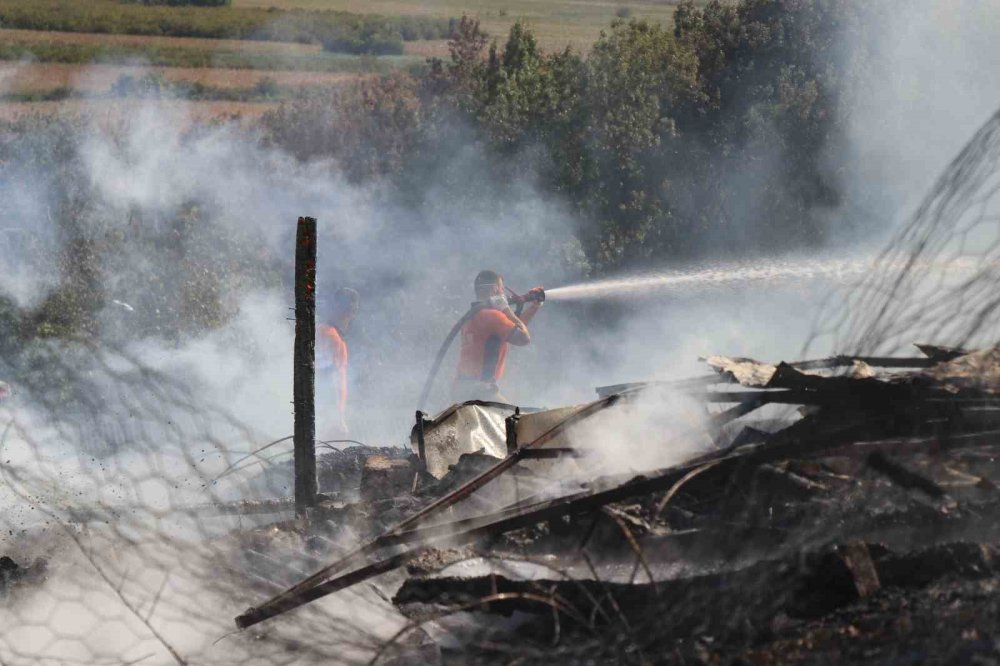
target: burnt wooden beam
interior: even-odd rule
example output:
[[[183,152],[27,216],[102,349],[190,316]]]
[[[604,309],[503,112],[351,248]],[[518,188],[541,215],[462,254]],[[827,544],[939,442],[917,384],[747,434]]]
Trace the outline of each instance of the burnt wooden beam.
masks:
[[[947,362],[971,353],[971,350],[961,348],[915,343],[915,346],[933,363]]]
[[[836,550],[844,564],[851,573],[859,598],[867,598],[881,589],[881,583],[869,549],[866,543],[859,541],[854,541],[836,548]]]
[[[569,458],[581,458],[585,456],[584,452],[574,448],[568,447],[563,447],[559,448],[537,449],[528,449],[521,457],[526,460],[539,459],[554,459],[566,457]]]
[[[934,360],[924,357],[881,357],[839,355],[827,358],[789,363],[788,365],[800,370],[842,367],[850,367],[856,362],[862,362],[870,366],[888,368],[923,368],[930,367],[936,364]]]
[[[626,383],[596,387],[595,390],[599,398],[605,398],[612,395],[651,388],[675,389],[680,390],[717,384],[722,382],[718,376],[714,375],[703,376],[676,380],[656,380]]]
[[[822,457],[846,457],[854,459],[867,458],[872,452],[877,451],[893,455],[912,455],[916,453],[928,453],[954,449],[993,446],[1000,444],[1000,429],[979,432],[967,433],[946,433],[942,435],[935,434],[927,436],[900,437],[877,440],[851,442],[840,447],[822,452]]]
[[[932,480],[911,470],[896,462],[891,460],[880,451],[874,451],[868,457],[867,462],[870,467],[882,474],[903,488],[919,490],[934,498],[941,498],[946,496],[945,491],[936,483]]]

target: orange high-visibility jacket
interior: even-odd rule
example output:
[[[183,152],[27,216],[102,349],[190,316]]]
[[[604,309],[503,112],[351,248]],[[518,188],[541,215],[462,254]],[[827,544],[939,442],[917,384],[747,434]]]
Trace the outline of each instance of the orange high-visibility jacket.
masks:
[[[508,340],[515,327],[514,323],[501,311],[494,309],[482,309],[470,318],[461,330],[461,344],[457,378],[492,383],[502,378],[505,370],[505,361],[509,346]]]
[[[333,361],[333,367],[337,375],[335,383],[337,390],[337,403],[339,412],[343,415],[346,409],[347,393],[347,386],[348,348],[339,331],[334,326],[320,325],[318,329],[320,334],[319,342],[326,345],[326,351],[320,353],[328,353]]]

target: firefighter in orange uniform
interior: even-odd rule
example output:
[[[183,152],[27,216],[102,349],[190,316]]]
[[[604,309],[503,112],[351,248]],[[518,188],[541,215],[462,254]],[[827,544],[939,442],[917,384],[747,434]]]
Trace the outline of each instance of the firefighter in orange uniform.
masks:
[[[360,299],[358,292],[349,288],[341,288],[335,292],[326,317],[327,323],[318,326],[317,347],[317,373],[319,393],[335,404],[334,421],[334,437],[346,437],[349,431],[347,424],[347,397],[348,391],[347,374],[349,358],[348,347],[344,337],[359,309]]]
[[[484,270],[477,275],[474,284],[478,310],[464,325],[461,331],[460,355],[457,373],[453,386],[453,398],[457,403],[475,399],[502,402],[508,401],[500,392],[498,383],[504,375],[506,358],[509,345],[522,346],[530,345],[531,337],[527,326],[543,304],[537,301],[528,302],[520,318],[515,314],[506,299],[503,278],[496,271]],[[536,287],[532,292],[541,291],[542,287]]]

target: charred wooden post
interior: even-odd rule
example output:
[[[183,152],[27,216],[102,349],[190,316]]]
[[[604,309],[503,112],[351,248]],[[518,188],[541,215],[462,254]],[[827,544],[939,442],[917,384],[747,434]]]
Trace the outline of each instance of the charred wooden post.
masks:
[[[316,219],[308,217],[300,217],[297,224],[295,266],[295,329],[293,383],[294,427],[294,492],[296,515],[303,516],[307,508],[315,506],[317,495],[317,481],[315,447],[315,288],[317,247],[316,236]]]
[[[520,411],[519,407],[515,407],[515,413],[505,419],[505,426],[506,446],[508,455],[513,453],[518,449],[517,430],[517,424],[520,418]]]

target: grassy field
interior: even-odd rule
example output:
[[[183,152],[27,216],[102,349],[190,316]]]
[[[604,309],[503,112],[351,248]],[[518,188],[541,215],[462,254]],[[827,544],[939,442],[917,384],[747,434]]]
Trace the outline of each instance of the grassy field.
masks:
[[[404,41],[446,38],[450,31],[450,17],[387,15],[327,10],[282,9],[270,7],[219,7],[165,6],[122,3],[118,0],[0,0],[0,26],[16,29],[93,33],[272,41],[322,44],[328,51],[358,54],[402,54]]]
[[[448,44],[448,40],[422,40],[418,41],[407,42],[404,46],[404,54],[418,56],[425,58],[437,57],[438,58],[447,58],[449,55]]]
[[[153,66],[195,68],[250,69],[266,71],[285,70],[342,73],[379,73],[421,64],[426,57],[419,55],[381,56],[361,56],[323,51],[317,47],[309,45],[249,43],[234,41],[159,37],[153,38],[94,35],[17,30],[0,32],[0,60],[82,64],[91,63],[125,65],[144,64]]]
[[[284,10],[322,11],[324,16],[383,15],[391,20],[443,20],[465,14],[479,18],[486,30],[501,40],[516,19],[525,19],[536,33],[543,48],[557,50],[569,45],[584,52],[615,18],[643,17],[662,22],[671,22],[675,2],[621,2],[603,0],[367,0],[234,0],[233,10],[182,8],[161,30],[153,19],[179,9],[120,4],[115,0],[0,0],[0,16],[35,16],[74,32],[40,30],[0,29],[0,92],[7,100],[0,104],[0,119],[26,113],[77,112],[115,106],[112,100],[76,99],[81,96],[106,94],[122,76],[141,77],[151,73],[170,84],[195,85],[225,97],[225,91],[248,91],[263,84],[279,86],[283,97],[294,94],[294,90],[341,84],[369,74],[419,66],[429,57],[447,57],[446,39],[414,39],[404,42],[404,55],[377,57],[325,52],[319,44],[220,38],[228,32],[243,38],[251,34],[238,22],[267,13],[280,17]],[[274,101],[199,101],[194,104],[196,118],[238,114],[255,117],[273,105]],[[155,31],[168,32],[206,12],[234,12],[233,14],[209,14],[199,28],[210,37],[163,36]],[[238,17],[237,26],[220,26],[219,16]],[[104,25],[98,32],[88,33],[79,30]],[[137,24],[145,34],[118,34],[133,32]],[[109,20],[121,12],[120,21]]]
[[[139,80],[150,75],[170,87],[168,95],[192,94],[195,118],[238,114],[255,118],[279,101],[307,94],[319,88],[341,85],[368,75],[421,64],[431,51],[443,52],[444,41],[413,42],[419,54],[375,57],[324,52],[319,45],[249,41],[55,32],[51,31],[0,30],[0,74],[0,119],[35,113],[75,113],[85,111],[105,112],[116,103],[99,97],[112,97],[112,89],[124,76]]]
[[[647,18],[663,23],[671,23],[676,0],[663,0],[656,2],[620,2],[612,0],[268,0],[233,0],[234,7],[257,8],[271,7],[372,13],[390,16],[423,16],[444,18],[465,15],[479,18],[483,27],[494,36],[504,37],[515,20],[523,17],[533,29],[543,47],[555,51],[568,45],[585,52],[605,28],[617,17]]]
[[[67,89],[83,93],[105,93],[123,76],[139,77],[153,75],[172,83],[198,84],[217,89],[238,88],[252,88],[268,80],[281,87],[304,87],[333,86],[356,80],[360,75],[352,73],[293,71],[266,71],[243,69],[146,67],[105,65],[84,65],[53,63],[19,63],[0,63],[0,94],[15,94],[42,93],[58,89]]]
[[[0,121],[8,121],[27,116],[40,115],[60,115],[69,116],[81,114],[88,114],[95,118],[112,121],[128,117],[137,111],[137,103],[124,103],[120,100],[72,100],[15,103],[7,102],[0,102]],[[158,100],[155,104],[165,112],[175,114],[181,123],[192,123],[223,118],[229,118],[245,122],[250,122],[277,106],[278,102],[239,102],[221,101],[183,102],[164,100]]]
[[[140,48],[178,48],[195,50],[228,51],[240,51],[257,54],[316,54],[322,51],[321,45],[280,42],[181,37],[87,33],[13,29],[0,29],[0,43],[8,44],[35,45],[54,45],[63,44],[86,45],[101,45]]]
[[[375,59],[347,54],[325,54],[319,44],[176,37],[164,37],[8,29],[0,29],[0,53],[20,48],[25,53],[31,52],[35,59],[44,60],[46,53],[59,53],[62,47],[68,45],[63,62],[75,62],[73,53],[85,53],[96,48],[118,53],[133,54],[141,59],[145,53],[151,55],[145,58],[162,66],[211,67],[216,66],[210,53],[219,54],[223,59],[261,62],[269,58],[275,61],[274,66],[260,67],[266,70],[281,69],[281,62],[290,62],[286,69],[307,70],[314,65],[318,71],[363,71],[362,62],[372,64]],[[404,43],[404,54],[418,58],[390,58],[384,62],[396,66],[407,66],[420,62],[420,58],[448,56],[447,40],[416,40]]]

